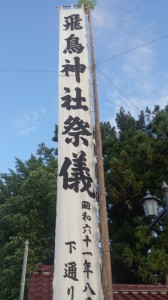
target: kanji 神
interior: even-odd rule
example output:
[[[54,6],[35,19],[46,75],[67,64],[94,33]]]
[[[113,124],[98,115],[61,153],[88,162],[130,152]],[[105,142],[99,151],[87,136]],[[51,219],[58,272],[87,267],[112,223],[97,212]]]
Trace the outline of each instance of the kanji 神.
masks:
[[[84,264],[84,268],[83,273],[86,273],[87,275],[88,280],[89,278],[89,273],[93,273],[93,271],[91,269],[91,263],[86,260],[85,260]]]
[[[91,288],[89,283],[86,283],[85,289],[82,291],[85,292],[89,289],[89,290],[91,294],[92,295],[96,295],[96,294],[92,288]]]
[[[84,64],[80,64],[80,58],[78,57],[74,57],[75,64],[74,65],[70,64],[70,61],[66,59],[65,60],[66,64],[62,65],[63,69],[60,71],[63,73],[65,73],[65,76],[69,77],[69,72],[75,73],[76,80],[79,84],[80,82],[80,73],[84,73],[85,72],[86,66]]]
[[[91,219],[91,217],[86,213],[88,212],[84,212],[82,215],[82,220],[86,221],[86,220],[90,221]]]
[[[90,226],[87,224],[86,223],[84,227],[83,225],[83,229],[84,229],[83,233],[86,233],[87,229],[88,231],[91,235],[91,226]]]
[[[66,143],[72,143],[75,147],[79,146],[79,139],[81,139],[84,145],[87,146],[88,146],[88,140],[82,136],[89,136],[93,134],[89,131],[86,129],[90,128],[88,122],[85,122],[78,117],[75,117],[69,116],[67,120],[63,123],[65,124],[64,128],[65,130],[61,133],[63,134],[67,134],[70,136],[65,139]]]
[[[65,273],[63,277],[66,278],[66,277],[71,279],[75,281],[79,281],[79,279],[77,279],[77,270],[76,263],[74,262],[70,262],[66,264],[65,265],[66,268],[64,269],[65,271]]]
[[[76,245],[76,242],[75,241],[71,241],[69,242],[65,242],[66,245],[69,245],[69,253],[72,254],[72,249],[75,250],[76,250],[76,247],[73,245]]]
[[[86,235],[85,239],[82,241],[86,242],[86,246],[87,248],[90,241],[91,243],[91,238],[90,240],[88,235]]]
[[[82,201],[82,209],[85,209],[90,210],[90,204],[91,206],[90,202],[86,201]]]
[[[72,53],[76,53],[78,54],[82,52],[84,48],[84,46],[83,45],[79,43],[79,39],[77,36],[76,38],[74,34],[72,34],[66,39],[65,39],[67,43],[67,45],[63,52],[64,53],[66,54],[68,51],[71,55]]]
[[[82,102],[86,102],[86,98],[82,97],[81,94],[81,89],[77,87],[75,89],[76,93],[76,97],[74,98],[70,96],[72,95],[67,95],[61,98],[64,102],[61,106],[67,109],[68,110],[74,109],[73,110],[81,109],[85,111],[88,111],[88,107],[87,106],[82,104]],[[66,87],[64,89],[66,93],[69,93],[70,91],[70,89]]]
[[[86,191],[90,197],[95,198],[95,194],[94,191],[90,191],[91,183],[92,185],[93,180],[90,176],[90,171],[88,167],[86,165],[86,154],[83,150],[78,154],[72,153],[73,157],[72,161],[67,157],[65,157],[64,162],[61,168],[59,175],[61,177],[62,175],[63,179],[63,187],[65,190],[69,189],[73,190],[77,193],[78,193],[80,189],[81,193]],[[73,160],[73,165],[71,169],[71,174],[69,177],[68,170],[72,163]],[[79,189],[80,184],[82,184],[82,185],[81,189],[80,187]]]
[[[68,288],[67,293],[69,295],[71,295],[71,300],[75,299],[74,298],[74,286],[71,286],[71,288]]]
[[[75,30],[79,30],[83,28],[84,27],[80,26],[80,21],[82,21],[82,19],[81,19],[79,14],[74,14],[67,17],[64,17],[65,21],[65,24],[62,26],[64,26],[64,30],[66,30],[70,29],[71,31]]]

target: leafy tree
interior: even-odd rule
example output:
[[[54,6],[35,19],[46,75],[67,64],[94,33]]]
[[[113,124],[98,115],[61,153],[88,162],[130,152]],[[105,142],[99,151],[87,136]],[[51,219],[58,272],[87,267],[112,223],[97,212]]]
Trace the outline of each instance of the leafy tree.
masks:
[[[0,275],[0,299],[4,299],[13,300],[18,299],[19,293],[23,259],[24,247],[24,242],[27,238],[29,242],[29,251],[27,271],[29,272],[34,269],[39,261],[44,263],[53,264],[54,248],[55,220],[56,185],[56,176],[57,162],[54,149],[49,149],[43,143],[38,147],[37,156],[31,155],[30,159],[23,163],[20,159],[16,159],[16,171],[9,170],[9,174],[4,173],[0,175]]]
[[[85,7],[90,6],[91,9],[95,9],[94,8],[96,4],[96,1],[92,0],[79,0],[78,3],[80,5],[82,5],[82,3]]]
[[[167,258],[168,254],[168,219],[164,219],[160,225],[155,226],[155,231],[151,236],[148,229],[149,221],[145,219],[142,208],[139,204],[139,200],[144,196],[147,189],[153,194],[160,196],[160,188],[163,181],[168,179],[168,153],[167,149],[168,123],[168,107],[162,110],[156,105],[152,113],[147,107],[145,112],[141,111],[137,120],[128,112],[127,114],[122,107],[116,117],[117,128],[113,127],[107,122],[101,124],[103,153],[105,170],[110,239],[111,245],[113,280],[119,283],[158,283],[163,282],[168,272]],[[0,174],[0,292],[0,299],[14,300],[18,298],[19,292],[25,239],[29,240],[28,272],[34,269],[39,261],[48,264],[53,264],[55,223],[56,177],[57,163],[56,150],[48,148],[42,143],[38,148],[36,156],[32,155],[28,160],[24,162],[17,158],[15,171],[9,169],[9,174],[5,173]],[[53,140],[57,141],[58,126],[56,126]]]
[[[117,130],[103,125],[102,132],[108,130],[111,139],[104,149],[104,158],[108,206],[109,226],[111,246],[112,265],[114,280],[119,283],[148,283],[164,282],[165,277],[168,272],[168,266],[166,262],[168,250],[168,242],[165,237],[167,228],[166,217],[162,227],[157,226],[157,232],[151,236],[148,230],[147,221],[144,217],[143,211],[139,204],[139,200],[144,196],[147,189],[150,189],[151,193],[160,196],[161,186],[162,182],[168,178],[168,153],[167,149],[168,143],[168,121],[167,106],[162,111],[157,105],[152,113],[147,107],[146,112],[141,112],[137,121],[129,112],[127,114],[122,107],[116,117],[117,126]],[[108,137],[107,131],[106,136]]]

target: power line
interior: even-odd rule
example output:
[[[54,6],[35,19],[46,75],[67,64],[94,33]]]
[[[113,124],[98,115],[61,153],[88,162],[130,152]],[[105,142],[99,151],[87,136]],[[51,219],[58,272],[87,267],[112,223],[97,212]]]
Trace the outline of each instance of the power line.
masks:
[[[24,73],[22,72],[27,73],[57,73],[57,71],[51,70],[31,70],[17,69],[0,69],[0,72],[20,72]]]
[[[168,33],[167,35],[165,35],[150,41],[135,47],[124,51],[110,57],[100,61],[95,64],[97,65],[107,61],[115,58],[122,55],[135,50],[142,47],[146,46],[152,43],[156,42],[160,40],[168,37]]]
[[[152,43],[156,42],[160,40],[168,37],[168,33],[167,35],[161,36],[155,39],[140,45],[130,49],[126,50],[123,51],[117,54],[105,59],[100,61],[96,63],[96,65],[100,64],[109,60],[111,60],[117,57],[133,51],[137,49],[148,45]],[[14,72],[31,73],[57,73],[57,71],[55,70],[33,70],[17,69],[0,69],[0,72]]]
[[[114,86],[117,91],[118,89],[118,92],[124,96],[124,99],[125,97],[128,101],[129,102],[136,108],[139,113],[139,108],[134,104],[126,94],[115,85],[111,79],[109,79],[97,66],[97,69],[99,72],[100,73],[104,76],[104,78],[108,81]],[[163,135],[167,140],[168,138],[164,132],[162,132],[151,120],[151,124]]]

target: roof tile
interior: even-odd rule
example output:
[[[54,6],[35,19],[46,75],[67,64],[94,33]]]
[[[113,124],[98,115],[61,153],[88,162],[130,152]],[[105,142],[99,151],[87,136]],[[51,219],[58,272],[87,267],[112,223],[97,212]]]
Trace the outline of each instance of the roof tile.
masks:
[[[38,270],[34,271],[31,272],[30,279],[30,283],[29,287],[28,296],[27,300],[52,300],[53,292],[52,284],[53,280],[53,273],[54,267],[52,266],[48,266],[40,264],[38,266]]]
[[[168,300],[168,285],[140,285],[132,284],[128,285],[120,284],[113,284],[113,290],[114,300]],[[30,280],[30,284],[28,294],[27,300],[52,300],[53,292],[53,287],[52,287],[54,267],[41,264],[39,264],[37,270],[31,272]]]

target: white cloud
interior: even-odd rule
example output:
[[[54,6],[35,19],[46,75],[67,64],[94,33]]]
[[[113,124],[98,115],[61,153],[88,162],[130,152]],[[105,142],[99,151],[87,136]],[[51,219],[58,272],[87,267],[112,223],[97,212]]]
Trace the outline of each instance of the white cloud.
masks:
[[[145,110],[147,105],[152,111],[154,107],[158,103],[162,109],[168,104],[168,89],[167,84],[168,80],[166,70],[161,64],[162,60],[160,49],[162,45],[158,42],[149,44],[143,47],[137,47],[141,45],[158,38],[158,24],[153,22],[156,19],[149,19],[145,20],[136,8],[134,1],[126,0],[122,3],[117,0],[107,1],[109,0],[98,1],[93,15],[95,42],[97,61],[100,62],[107,58],[112,57],[123,52],[136,47],[138,48],[125,54],[109,60],[101,64],[98,64],[98,68],[106,75],[101,77],[98,71],[98,84],[100,97],[99,98],[103,103],[101,112],[103,120],[110,117],[113,124],[115,117],[122,105],[126,111],[130,111],[132,115],[136,117],[140,114],[140,110]],[[118,89],[110,83],[111,79]]]
[[[159,105],[161,109],[168,105],[168,89],[166,94],[159,97],[154,101],[153,98],[143,99],[144,98],[132,97],[126,98],[120,95],[114,97],[114,95],[112,96],[111,94],[111,100],[108,104],[108,106],[110,106],[110,102],[113,109],[113,113],[111,118],[110,119],[111,124],[114,126],[116,126],[116,122],[115,121],[116,115],[119,111],[121,107],[121,106],[125,109],[126,113],[129,111],[133,117],[134,116],[136,120],[140,114],[141,109],[142,110],[145,111],[146,107],[149,107],[150,110],[153,111],[155,105]]]
[[[164,66],[162,54],[166,48],[166,40],[161,42],[151,43],[143,46],[142,45],[158,38],[160,34],[158,36],[158,20],[155,18],[144,18],[144,12],[149,6],[140,1],[124,0],[124,3],[117,0],[97,0],[97,4],[93,14],[93,31],[95,44],[95,48],[98,65],[98,70],[97,74],[99,94],[100,112],[102,120],[110,120],[114,126],[116,115],[122,105],[127,113],[128,110],[136,119],[142,110],[146,110],[147,105],[152,111],[157,103],[163,109],[168,103],[168,88],[167,84],[168,80],[166,69],[166,60]],[[138,48],[108,60],[99,64],[99,62],[136,47]],[[138,11],[137,7],[141,8]],[[104,73],[104,76],[100,73]]]
[[[47,110],[41,107],[40,110],[40,111],[42,115],[46,115],[47,114]]]
[[[38,128],[41,117],[46,114],[46,110],[44,108],[40,108],[39,111],[23,112],[17,117],[12,120],[11,121],[11,128],[16,131],[16,133],[22,137],[28,136]]]
[[[107,24],[108,26],[108,31],[109,29],[114,30],[115,26],[115,16],[111,13],[113,12],[106,9],[102,6],[101,5],[97,5],[95,9],[92,14],[93,23],[95,28],[100,29],[98,30],[103,29],[101,30],[107,29]],[[108,20],[108,24],[107,23]]]

